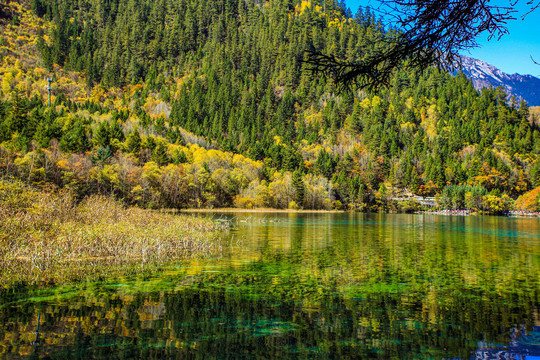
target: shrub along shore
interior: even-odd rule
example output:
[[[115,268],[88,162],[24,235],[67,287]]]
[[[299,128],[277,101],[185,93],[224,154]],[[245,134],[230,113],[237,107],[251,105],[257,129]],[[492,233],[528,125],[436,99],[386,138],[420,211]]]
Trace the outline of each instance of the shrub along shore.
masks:
[[[74,281],[100,277],[152,270],[158,267],[172,265],[189,258],[214,256],[222,250],[218,234],[226,229],[226,225],[216,224],[210,220],[179,214],[173,214],[132,207],[127,207],[109,197],[95,195],[78,202],[67,192],[38,189],[26,185],[18,180],[0,180],[0,282],[5,286],[19,281],[33,283]]]
[[[159,268],[178,264],[183,260],[198,257],[210,257],[220,254],[222,247],[219,233],[228,228],[228,224],[186,214],[144,209],[134,206],[127,206],[116,200],[112,196],[90,195],[81,200],[70,191],[46,185],[42,188],[29,186],[17,178],[0,179],[0,281],[5,287],[16,282],[35,283],[57,283],[153,271]],[[421,212],[421,207],[404,202],[396,212]],[[257,211],[258,210],[230,209],[183,209],[182,212],[232,211]],[[446,214],[464,215],[458,210],[441,210]],[[439,200],[443,202],[450,198],[446,193]],[[289,210],[265,209],[262,211],[294,211]],[[407,205],[413,211],[403,211]],[[433,213],[441,213],[440,209],[434,209]],[[452,204],[447,203],[448,208],[452,209]]]

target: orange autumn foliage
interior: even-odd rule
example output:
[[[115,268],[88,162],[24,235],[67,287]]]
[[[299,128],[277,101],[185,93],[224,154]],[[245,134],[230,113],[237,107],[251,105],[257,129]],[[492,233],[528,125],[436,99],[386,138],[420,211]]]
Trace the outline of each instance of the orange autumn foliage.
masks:
[[[530,211],[538,211],[540,208],[539,199],[540,201],[540,187],[538,187],[520,196],[517,200],[515,206],[517,210]]]

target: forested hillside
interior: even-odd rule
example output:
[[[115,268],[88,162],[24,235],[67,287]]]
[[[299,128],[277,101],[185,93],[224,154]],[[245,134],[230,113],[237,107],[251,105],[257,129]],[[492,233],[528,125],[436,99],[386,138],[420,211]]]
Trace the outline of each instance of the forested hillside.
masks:
[[[455,76],[434,69],[421,73],[396,72],[387,88],[374,91],[358,89],[338,92],[331,81],[307,71],[304,52],[312,47],[348,60],[358,59],[381,46],[379,40],[393,36],[367,9],[360,9],[354,16],[341,4],[317,1],[263,0],[100,0],[82,1],[34,0],[29,4],[9,3],[13,15],[3,19],[1,45],[2,100],[0,106],[0,158],[2,170],[36,183],[51,183],[75,190],[81,197],[94,192],[109,193],[146,206],[193,207],[238,206],[242,207],[388,209],[395,206],[388,200],[403,194],[440,195],[444,207],[481,209],[496,212],[509,208],[516,197],[540,185],[540,133],[538,117],[530,113],[525,103],[507,102],[503,89],[476,91],[463,74]],[[46,107],[45,76],[54,76],[53,107]]]

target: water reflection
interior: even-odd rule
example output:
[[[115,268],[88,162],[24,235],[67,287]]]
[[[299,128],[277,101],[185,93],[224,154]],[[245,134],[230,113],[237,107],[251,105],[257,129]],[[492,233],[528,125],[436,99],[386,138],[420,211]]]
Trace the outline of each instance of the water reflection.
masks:
[[[539,286],[540,272],[540,234],[537,220],[497,218],[359,214],[253,214],[249,221],[242,221],[229,236],[230,245],[222,258],[211,261],[195,261],[181,269],[147,279],[127,279],[120,284],[88,284],[83,288],[35,290],[23,287],[0,292],[0,356],[7,358],[246,358],[340,359],[383,358],[409,359],[418,358],[459,358],[463,359],[520,358],[540,356]],[[40,341],[34,342],[39,318]],[[228,216],[242,219],[242,214]]]

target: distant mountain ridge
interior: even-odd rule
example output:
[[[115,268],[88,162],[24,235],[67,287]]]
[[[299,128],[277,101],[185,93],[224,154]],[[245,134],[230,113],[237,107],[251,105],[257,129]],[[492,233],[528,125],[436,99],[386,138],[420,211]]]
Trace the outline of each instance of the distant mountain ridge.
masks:
[[[472,80],[475,88],[479,90],[485,87],[503,87],[510,96],[515,96],[516,98],[525,100],[529,106],[540,106],[540,79],[531,75],[509,74],[505,73],[496,67],[481,60],[471,58],[466,56],[462,56],[462,70],[465,75]]]

